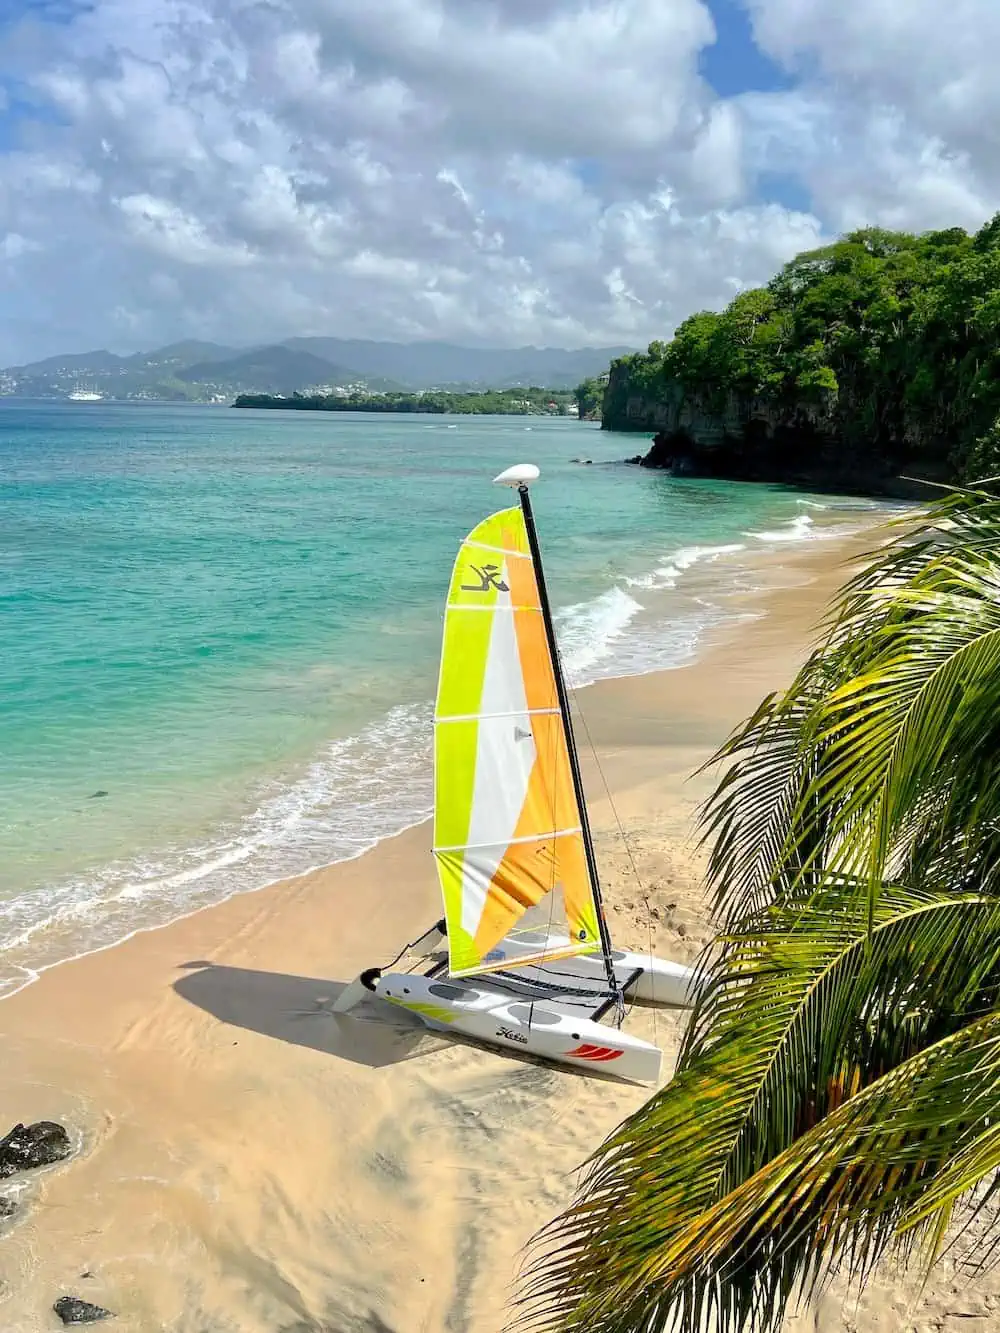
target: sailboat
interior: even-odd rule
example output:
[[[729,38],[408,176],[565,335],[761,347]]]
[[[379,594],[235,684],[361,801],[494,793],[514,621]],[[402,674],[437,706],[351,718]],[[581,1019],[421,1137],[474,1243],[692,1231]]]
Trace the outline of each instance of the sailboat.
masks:
[[[435,721],[434,853],[444,904],[444,917],[408,949],[422,960],[411,971],[369,969],[346,989],[334,1009],[346,1013],[368,992],[419,1017],[428,1027],[580,1069],[599,1070],[631,1082],[657,1083],[662,1053],[656,1046],[622,1030],[626,1007],[632,1000],[680,1006],[693,1003],[694,973],[682,964],[614,948],[604,910],[568,698],[548,600],[529,491],[540,470],[523,463],[501,473],[494,482],[517,490],[518,503],[486,517],[461,543],[447,597]]]

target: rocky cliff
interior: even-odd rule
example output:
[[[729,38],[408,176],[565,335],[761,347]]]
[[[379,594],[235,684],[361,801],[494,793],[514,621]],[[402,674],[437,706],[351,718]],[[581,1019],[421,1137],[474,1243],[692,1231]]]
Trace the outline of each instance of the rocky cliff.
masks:
[[[740,291],[722,312],[696,311],[678,325],[669,341],[651,341],[647,350],[614,361],[604,396],[602,418],[605,429],[656,433],[645,463],[675,471],[739,479],[787,482],[854,492],[899,493],[894,478],[907,475],[933,480],[973,482],[1000,474],[1000,214],[973,236],[958,227],[915,235],[867,227],[792,260],[763,287]]]
[[[911,471],[931,481],[945,470],[929,468],[926,458],[909,457],[912,451],[906,438],[897,441],[898,447],[882,451],[852,445],[844,427],[842,403],[835,393],[782,404],[729,391],[710,397],[687,392],[678,381],[665,382],[655,394],[635,389],[626,362],[612,366],[605,399],[602,430],[654,433],[650,449],[627,460],[645,467],[668,470],[677,475],[782,483],[843,492],[903,496],[920,494],[927,488],[902,481],[899,473]]]

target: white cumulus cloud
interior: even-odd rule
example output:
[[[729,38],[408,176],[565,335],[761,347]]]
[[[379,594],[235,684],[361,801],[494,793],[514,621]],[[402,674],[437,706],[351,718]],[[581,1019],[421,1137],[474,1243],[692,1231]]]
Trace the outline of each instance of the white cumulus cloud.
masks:
[[[720,97],[704,79],[702,61],[718,30],[706,0],[92,0],[54,23],[27,12],[0,25],[0,86],[9,132],[0,142],[0,365],[59,350],[104,345],[127,351],[186,335],[247,342],[304,334],[574,344],[611,342],[642,346],[697,308],[720,305],[742,286],[763,280],[795,252],[866,221],[895,226],[977,225],[1000,205],[1000,86],[992,76],[990,53],[1000,41],[1000,7],[994,1],[874,0],[744,0],[759,48],[788,73],[789,86]]]

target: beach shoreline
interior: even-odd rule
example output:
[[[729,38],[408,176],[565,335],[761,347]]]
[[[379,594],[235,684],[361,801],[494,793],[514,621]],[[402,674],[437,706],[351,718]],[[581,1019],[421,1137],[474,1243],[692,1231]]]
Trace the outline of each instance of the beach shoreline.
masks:
[[[241,895],[52,969],[0,1006],[4,1051],[0,1098],[10,1120],[54,1119],[68,1124],[79,1146],[72,1160],[16,1183],[19,1211],[0,1235],[0,1323],[13,1333],[49,1328],[54,1299],[77,1294],[115,1310],[128,1333],[238,1329],[274,1333],[334,1330],[498,1333],[521,1246],[572,1195],[573,1173],[596,1143],[650,1094],[644,1089],[568,1073],[443,1038],[409,1022],[336,1018],[330,1011],[342,987],[364,967],[383,964],[441,914],[426,821],[349,860]],[[713,776],[692,776],[765,694],[786,684],[814,641],[822,611],[849,571],[848,558],[873,546],[872,530],[839,541],[807,543],[780,553],[765,591],[746,595],[745,616],[713,629],[697,662],[673,670],[598,682],[577,695],[580,745],[611,929],[617,944],[685,962],[693,961],[711,934],[702,891],[703,854],[693,842],[694,818]],[[678,1014],[635,1008],[628,1028],[662,1046],[669,1078],[682,1028]]]

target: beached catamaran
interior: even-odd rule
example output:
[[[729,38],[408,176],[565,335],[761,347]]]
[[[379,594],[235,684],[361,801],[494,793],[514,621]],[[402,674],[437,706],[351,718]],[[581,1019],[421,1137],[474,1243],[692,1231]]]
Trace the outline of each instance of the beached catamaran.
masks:
[[[370,969],[346,990],[335,1008],[344,1013],[368,991],[421,1017],[428,1026],[580,1068],[596,1069],[638,1082],[656,1082],[662,1054],[657,1047],[621,1030],[627,1002],[632,1000],[675,1005],[690,1003],[694,973],[682,964],[614,949],[606,921],[567,696],[545,585],[528,488],[540,473],[534,465],[518,465],[494,480],[518,490],[519,504],[486,517],[463,542],[454,567],[447,602],[435,722],[434,850],[445,907],[445,917],[409,950],[422,958],[412,971]]]

